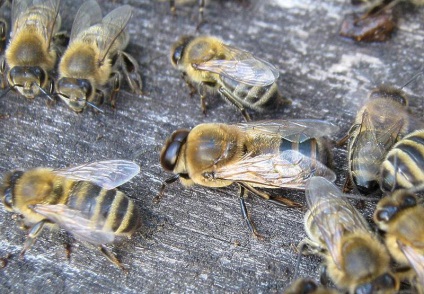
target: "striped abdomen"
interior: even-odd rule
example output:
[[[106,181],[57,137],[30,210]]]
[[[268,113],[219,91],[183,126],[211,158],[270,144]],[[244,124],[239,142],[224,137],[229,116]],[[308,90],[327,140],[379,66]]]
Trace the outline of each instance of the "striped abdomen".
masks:
[[[394,146],[388,153],[384,161],[381,166],[381,189],[384,191],[392,191],[401,188],[415,188],[419,189],[424,187],[424,130],[418,130],[406,136],[396,144]]]
[[[274,83],[268,86],[263,87],[261,86],[253,86],[244,84],[224,76],[219,76],[219,87],[224,88],[219,92],[227,99],[232,99],[236,100],[244,106],[260,112],[277,104],[281,98],[277,85]],[[229,94],[231,98],[226,97]]]
[[[280,144],[280,152],[291,150],[297,151],[313,160],[316,160],[330,167],[332,161],[331,154],[325,143],[324,139],[318,139],[312,138],[304,141],[300,143],[298,142],[294,142],[287,140],[283,138]]]
[[[66,204],[69,208],[74,209],[79,211],[93,223],[93,227],[99,230],[110,231],[117,235],[124,235],[129,236],[139,227],[139,213],[134,203],[123,193],[116,189],[108,190],[102,188],[90,182],[81,182],[75,182],[68,195]]]

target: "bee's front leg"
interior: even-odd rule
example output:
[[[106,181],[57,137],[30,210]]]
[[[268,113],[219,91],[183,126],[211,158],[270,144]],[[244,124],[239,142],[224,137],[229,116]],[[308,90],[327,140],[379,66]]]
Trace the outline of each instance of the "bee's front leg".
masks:
[[[239,185],[239,197],[241,212],[242,216],[246,223],[248,228],[253,235],[258,239],[261,240],[265,240],[264,236],[260,235],[257,231],[251,219],[250,218],[244,199],[246,194],[246,190],[243,186]]]
[[[51,223],[51,222],[45,219],[37,223],[33,226],[30,229],[28,233],[27,238],[25,242],[22,250],[20,254],[20,258],[24,258],[23,257],[27,250],[29,250],[31,246],[35,243],[36,239],[43,229],[45,224],[47,223]]]

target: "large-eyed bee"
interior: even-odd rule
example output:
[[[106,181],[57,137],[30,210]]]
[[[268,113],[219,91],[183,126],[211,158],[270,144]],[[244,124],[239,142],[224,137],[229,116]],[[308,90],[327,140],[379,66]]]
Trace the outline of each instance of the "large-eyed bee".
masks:
[[[379,187],[378,182],[379,178],[380,166],[384,159],[387,153],[398,140],[407,132],[410,119],[410,116],[407,110],[408,101],[406,95],[402,90],[388,86],[382,86],[370,92],[367,103],[361,108],[357,115],[354,123],[347,136],[348,140],[348,153],[349,174],[347,178],[344,191],[348,190],[353,184],[361,193],[370,193],[376,191]]]
[[[337,131],[338,127],[330,123],[319,120],[307,119],[303,120],[273,120],[231,125],[214,123],[201,124],[190,130],[177,130],[169,137],[162,149],[160,159],[162,167],[166,170],[172,171],[175,175],[163,183],[161,195],[165,185],[180,179],[181,183],[186,186],[196,184],[208,187],[224,187],[236,183],[240,188],[239,198],[243,215],[251,232],[258,236],[252,224],[248,218],[244,201],[245,191],[249,191],[271,202],[284,204],[292,207],[299,204],[283,197],[273,197],[255,187],[276,189],[281,188],[304,189],[306,180],[312,175],[320,175],[332,181],[336,178],[334,173],[326,165],[330,160],[330,151],[323,136],[331,135]]]
[[[380,174],[380,186],[383,191],[387,192],[402,188],[411,189],[416,191],[424,189],[424,159],[423,155],[424,147],[424,128],[413,132],[407,135],[393,146],[393,147],[387,154],[381,165]]]
[[[306,191],[306,198],[309,210],[305,217],[305,228],[309,239],[304,240],[301,245],[306,244],[312,246],[312,253],[320,253],[325,259],[324,263],[327,274],[336,286],[351,293],[395,293],[399,287],[399,282],[396,276],[390,271],[390,257],[385,247],[371,231],[366,221],[360,213],[350,204],[348,200],[337,187],[326,179],[321,177],[312,177],[307,184]]]
[[[335,294],[339,293],[337,290],[328,288],[323,286],[319,285],[312,280],[310,279],[302,278],[297,280],[285,290],[284,294]]]
[[[101,89],[108,83],[112,86],[112,92],[110,98],[112,106],[114,106],[116,93],[119,89],[123,74],[132,90],[137,94],[141,94],[141,80],[138,70],[138,65],[135,59],[127,53],[123,52],[129,41],[129,36],[126,26],[132,14],[130,6],[126,5],[116,8],[102,19],[101,9],[96,1],[92,0],[84,3],[78,11],[73,24],[70,39],[70,44],[60,60],[59,69],[60,78],[57,83],[56,90],[59,97],[72,109],[77,112],[81,112],[88,105],[95,107],[103,101],[103,93]]]
[[[374,222],[378,225],[379,229],[385,232],[385,243],[391,255],[398,264],[402,268],[400,276],[404,279],[408,280],[417,287],[419,293],[424,293],[424,207],[418,203],[417,197],[407,190],[396,190],[393,194],[392,194],[381,199],[378,204],[374,214]]]
[[[5,57],[1,66],[1,71],[6,77],[10,89],[16,89],[19,93],[27,98],[32,99],[36,97],[40,92],[45,94],[50,97],[48,93],[52,91],[52,84],[49,78],[49,72],[54,68],[57,56],[56,50],[52,42],[53,36],[59,31],[61,20],[59,13],[59,4],[60,0],[16,0],[12,2],[11,33],[11,38],[5,52]]]
[[[21,216],[22,228],[29,229],[27,239],[21,252],[22,256],[32,245],[45,226],[56,225],[72,234],[78,240],[92,244],[98,247],[110,261],[122,268],[121,264],[115,256],[107,250],[104,244],[111,243],[125,237],[130,237],[139,228],[139,212],[134,202],[123,193],[115,189],[139,173],[139,166],[133,162],[122,160],[106,160],[64,169],[37,168],[26,171],[14,171],[6,176],[0,192],[5,208]]]
[[[238,108],[248,122],[251,118],[245,108],[249,108],[259,112],[266,110],[264,109],[289,101],[283,99],[279,92],[276,82],[279,76],[279,71],[271,64],[259,58],[254,56],[250,53],[226,44],[217,38],[210,36],[182,36],[178,41],[173,44],[171,51],[171,61],[174,67],[181,71],[184,79],[194,93],[195,89],[193,83],[197,85],[201,100],[202,112],[206,112],[205,100],[207,91],[216,91],[226,100]]]

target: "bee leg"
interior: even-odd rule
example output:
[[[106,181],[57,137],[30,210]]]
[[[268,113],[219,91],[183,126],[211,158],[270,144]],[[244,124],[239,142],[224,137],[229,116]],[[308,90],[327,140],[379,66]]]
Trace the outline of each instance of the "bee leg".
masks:
[[[172,13],[175,17],[176,13],[175,0],[169,0],[171,14]]]
[[[171,177],[167,179],[162,183],[159,194],[152,200],[155,204],[159,203],[163,196],[164,192],[165,189],[167,185],[171,184],[178,180],[180,177],[180,175],[178,174],[176,174]]]
[[[329,279],[327,271],[327,267],[323,265],[321,265],[320,268],[320,281],[322,285],[327,286],[328,286],[330,281],[329,280]]]
[[[206,22],[204,19],[204,11],[205,1],[203,0],[198,0],[199,11],[198,24],[196,27],[196,31],[199,31],[200,29]]]
[[[342,138],[338,141],[336,142],[336,146],[339,147],[343,146],[349,138],[349,133],[347,134]]]
[[[302,205],[301,204],[281,196],[271,196],[266,193],[262,191],[260,191],[253,187],[247,184],[243,183],[244,184],[239,184],[241,185],[249,191],[256,195],[261,197],[265,200],[271,203],[279,205],[283,205],[289,207],[302,207]]]
[[[137,94],[138,95],[142,95],[142,82],[141,77],[139,73],[139,66],[136,60],[129,54],[125,52],[121,51],[118,54],[119,65],[121,70],[122,71],[125,78],[133,93]]]
[[[247,122],[252,120],[251,119],[250,116],[244,107],[238,100],[238,99],[233,96],[230,92],[225,89],[225,88],[222,87],[218,90],[221,95],[225,98],[232,104],[239,109],[239,110]]]
[[[351,177],[350,178],[349,172],[347,172],[345,182],[343,186],[343,193],[345,193],[349,192],[354,188],[354,184]]]
[[[111,79],[112,89],[109,99],[111,105],[114,109],[116,106],[116,96],[120,89],[121,84],[122,76],[118,71],[114,71],[111,75]]]
[[[1,79],[0,84],[0,88],[3,89],[7,86],[6,71],[6,66],[5,57],[3,54],[0,58],[0,77]]]
[[[23,248],[20,254],[20,258],[24,258],[23,257],[27,250],[29,250],[31,246],[35,243],[37,237],[42,231],[46,223],[50,223],[50,221],[46,220],[42,220],[31,227],[28,233],[28,235],[23,247]]]
[[[99,248],[99,249],[104,255],[107,259],[120,268],[125,272],[127,272],[127,270],[114,254],[107,249],[104,245],[100,245]]]
[[[193,97],[197,92],[196,88],[194,86],[190,81],[186,73],[184,71],[181,75],[181,77],[185,82],[189,88],[190,92],[190,97]]]
[[[265,239],[264,236],[260,235],[257,231],[253,223],[250,218],[244,199],[245,199],[246,190],[243,186],[239,185],[240,192],[239,193],[239,197],[241,212],[242,216],[246,223],[248,228],[253,235],[260,240],[264,240]]]
[[[206,101],[206,86],[202,81],[199,85],[199,87],[198,91],[200,95],[200,99],[202,112],[205,116],[207,112]]]

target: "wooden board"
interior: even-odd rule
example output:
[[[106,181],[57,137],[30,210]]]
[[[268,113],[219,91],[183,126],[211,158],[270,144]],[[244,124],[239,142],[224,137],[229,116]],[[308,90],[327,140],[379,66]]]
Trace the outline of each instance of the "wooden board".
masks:
[[[39,166],[64,167],[79,163],[118,158],[134,160],[142,166],[142,173],[121,188],[133,199],[142,211],[143,229],[129,241],[110,247],[130,270],[127,275],[107,261],[100,253],[73,241],[73,252],[68,262],[63,245],[69,238],[61,231],[45,231],[23,260],[18,257],[26,235],[19,230],[11,215],[0,205],[0,257],[12,254],[7,266],[0,270],[0,292],[18,293],[40,290],[47,292],[276,292],[280,293],[292,280],[297,257],[295,247],[305,236],[303,228],[303,212],[295,209],[283,209],[251,196],[247,202],[253,220],[267,240],[259,241],[250,235],[241,217],[237,198],[237,188],[211,189],[200,187],[184,188],[178,183],[167,188],[165,197],[158,206],[152,203],[163,181],[171,175],[161,169],[158,159],[161,147],[168,135],[178,128],[189,128],[204,122],[241,122],[242,118],[238,111],[218,97],[208,97],[208,116],[201,114],[198,96],[190,98],[188,89],[168,60],[170,45],[182,34],[196,34],[197,5],[177,5],[177,16],[171,16],[168,3],[149,0],[100,1],[104,13],[125,3],[134,6],[134,15],[129,24],[131,39],[128,50],[140,64],[145,94],[139,97],[130,93],[126,85],[118,95],[116,111],[105,104],[103,114],[88,111],[77,115],[60,102],[53,106],[46,105],[47,98],[38,97],[33,103],[11,92],[0,100],[0,173],[19,168],[26,169]],[[251,6],[239,1],[210,1],[205,11],[206,24],[200,28],[200,33],[219,36],[228,43],[247,50],[276,65],[282,71],[278,83],[284,96],[294,100],[290,107],[265,114],[252,114],[254,119],[291,118],[313,118],[327,120],[340,126],[339,139],[347,132],[358,109],[363,103],[369,90],[382,83],[401,85],[423,66],[424,9],[403,4],[398,8],[399,22],[392,39],[384,43],[357,43],[337,36],[344,14],[354,11],[348,0],[317,1],[311,0],[268,0]],[[423,81],[419,78],[405,89],[411,97],[411,113],[422,117]],[[307,255],[300,264],[300,275],[318,278],[320,258]],[[63,13],[63,28],[69,31],[80,1],[63,0],[61,5]],[[346,150],[335,147],[335,165],[339,186],[343,183],[346,167]],[[303,192],[280,191],[286,196],[305,204]],[[375,204],[369,203],[364,213],[369,217]],[[9,8],[3,8],[3,13],[9,14]]]

